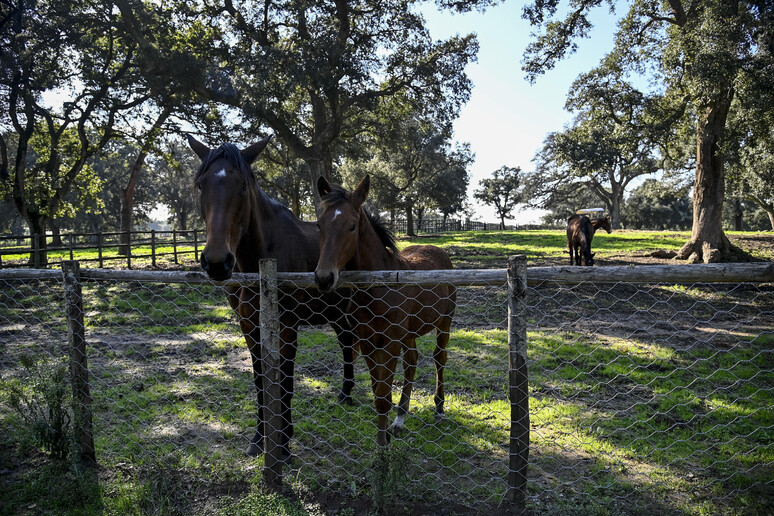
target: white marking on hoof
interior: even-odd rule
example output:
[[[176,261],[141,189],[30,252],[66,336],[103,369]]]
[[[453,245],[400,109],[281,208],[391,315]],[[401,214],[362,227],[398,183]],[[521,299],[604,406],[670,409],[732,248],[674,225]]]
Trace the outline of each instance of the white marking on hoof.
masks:
[[[390,426],[388,430],[391,434],[396,435],[396,436],[402,433],[405,429],[405,415],[398,415]]]

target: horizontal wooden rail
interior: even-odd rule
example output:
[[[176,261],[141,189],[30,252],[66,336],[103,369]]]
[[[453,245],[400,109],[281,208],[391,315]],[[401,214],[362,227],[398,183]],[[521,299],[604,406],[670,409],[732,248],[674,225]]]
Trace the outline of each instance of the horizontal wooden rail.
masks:
[[[752,282],[774,282],[774,262],[754,262],[749,263],[662,265],[642,265],[591,267],[532,267],[527,269],[528,284],[535,285],[545,282],[574,283],[588,282],[599,283],[612,283],[621,282],[654,284]],[[341,273],[341,287],[363,285],[397,285],[402,284],[431,285],[443,283],[459,286],[504,286],[507,281],[506,269],[454,269],[435,271],[345,271]],[[203,271],[175,271],[92,269],[83,269],[79,272],[84,280],[141,281],[167,283],[187,283],[225,285],[257,285],[260,278],[258,273],[235,273],[231,279],[219,282],[212,281]],[[0,279],[40,279],[61,278],[61,271],[46,269],[0,269]],[[314,286],[314,273],[279,272],[277,276],[280,287],[310,288]]]

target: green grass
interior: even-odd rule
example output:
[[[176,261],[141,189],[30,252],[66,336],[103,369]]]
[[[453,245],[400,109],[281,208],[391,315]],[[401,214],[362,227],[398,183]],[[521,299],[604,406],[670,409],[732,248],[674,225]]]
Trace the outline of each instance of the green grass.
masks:
[[[432,243],[448,250],[457,268],[479,268],[504,267],[507,256],[515,254],[526,254],[531,264],[540,265],[564,264],[567,259],[567,245],[565,229],[551,230],[494,231],[457,232],[409,237],[402,235],[398,237],[398,248],[420,243]],[[690,237],[691,232],[615,230],[610,234],[599,232],[594,236],[593,248],[597,262],[602,265],[625,263],[633,257],[646,255],[655,251],[677,252]],[[173,247],[158,245],[156,251],[157,255],[156,266],[160,268],[198,268],[192,245],[178,245],[178,263],[174,263]],[[774,260],[774,248],[770,245],[764,248],[757,246],[755,240],[758,236],[768,241],[773,238],[770,233],[759,233],[727,231],[725,235],[759,259]],[[141,245],[132,248],[131,268],[151,268],[151,246]],[[103,248],[104,266],[110,268],[127,268],[127,257],[118,254],[118,246]],[[73,259],[81,260],[84,267],[99,267],[97,250],[76,250]],[[49,262],[54,265],[70,258],[69,250],[58,250],[49,252]],[[26,262],[28,255],[3,255],[3,262],[21,264]],[[200,252],[204,245],[203,241],[199,246]]]

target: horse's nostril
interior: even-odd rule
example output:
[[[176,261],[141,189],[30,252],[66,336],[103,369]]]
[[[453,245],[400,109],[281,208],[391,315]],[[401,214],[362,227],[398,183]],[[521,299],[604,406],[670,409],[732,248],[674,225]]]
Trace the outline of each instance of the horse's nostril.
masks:
[[[319,289],[325,291],[329,290],[333,283],[334,279],[334,275],[332,272],[327,274],[322,275],[316,272],[315,273],[315,282]]]
[[[204,254],[202,253],[200,258],[200,262],[201,266],[204,271],[209,271],[209,263],[206,258]]]
[[[225,260],[224,261],[224,269],[227,271],[231,271],[234,267],[236,262],[235,261],[235,257],[232,253],[228,253]]]

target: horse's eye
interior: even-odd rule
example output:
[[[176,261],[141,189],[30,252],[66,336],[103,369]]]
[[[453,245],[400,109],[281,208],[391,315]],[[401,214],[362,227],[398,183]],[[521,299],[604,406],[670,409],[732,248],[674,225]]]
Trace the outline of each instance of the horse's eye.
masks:
[[[319,223],[316,223],[316,226],[319,231],[320,227]]]
[[[351,228],[350,227],[349,232],[354,232],[356,228],[356,226],[354,223]]]

